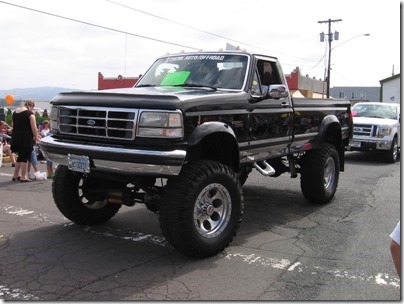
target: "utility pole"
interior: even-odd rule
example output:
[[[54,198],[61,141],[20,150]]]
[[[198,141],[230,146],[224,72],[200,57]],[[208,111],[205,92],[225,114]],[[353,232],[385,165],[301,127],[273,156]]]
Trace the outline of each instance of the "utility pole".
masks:
[[[317,22],[320,23],[328,23],[328,58],[327,77],[327,98],[331,97],[330,96],[330,76],[331,58],[331,44],[333,40],[333,34],[331,31],[331,23],[336,22],[342,21],[342,19],[333,19],[335,20],[327,19],[329,20],[319,21]],[[335,39],[338,40],[339,36],[339,32],[335,32]]]

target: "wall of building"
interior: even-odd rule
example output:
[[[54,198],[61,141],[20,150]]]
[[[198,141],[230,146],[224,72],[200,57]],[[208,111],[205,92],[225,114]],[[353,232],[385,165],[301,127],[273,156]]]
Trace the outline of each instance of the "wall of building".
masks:
[[[380,81],[382,89],[381,90],[381,102],[401,103],[401,78],[400,74],[398,74]]]
[[[356,87],[342,86],[334,87],[330,88],[330,95],[332,98],[345,99],[350,100],[354,102],[362,101],[375,102],[380,102],[380,93],[381,87]]]

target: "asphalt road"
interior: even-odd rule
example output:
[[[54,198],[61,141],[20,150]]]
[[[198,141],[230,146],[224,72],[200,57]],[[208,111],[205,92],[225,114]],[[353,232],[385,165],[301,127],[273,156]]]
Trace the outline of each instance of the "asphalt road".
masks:
[[[400,218],[400,163],[386,164],[377,156],[348,151],[345,172],[341,172],[339,187],[335,198],[329,205],[310,205],[303,197],[300,190],[300,178],[292,179],[286,174],[277,178],[264,177],[256,172],[252,173],[243,189],[245,197],[244,219],[237,235],[226,251],[213,258],[198,260],[183,256],[166,243],[159,228],[158,217],[143,206],[125,207],[108,223],[94,227],[82,227],[73,224],[63,217],[54,205],[51,193],[51,180],[21,184],[11,181],[12,168],[9,163],[0,169],[0,300],[110,300],[277,300],[301,301],[306,300],[401,300],[400,282],[393,266],[389,249],[390,240],[389,235]],[[45,165],[40,164],[40,169],[45,171]]]

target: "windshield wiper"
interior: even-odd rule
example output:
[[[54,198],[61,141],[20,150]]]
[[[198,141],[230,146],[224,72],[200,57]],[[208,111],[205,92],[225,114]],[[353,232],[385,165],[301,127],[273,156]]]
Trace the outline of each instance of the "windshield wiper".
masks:
[[[369,115],[371,116],[367,116],[365,117],[371,118],[375,118],[386,119],[386,117],[374,115]]]
[[[179,87],[189,87],[204,88],[208,88],[214,91],[217,91],[217,88],[212,86],[199,84],[177,84],[179,85],[174,85],[172,86]]]
[[[135,86],[136,87],[154,87],[157,85],[147,84],[142,84]]]

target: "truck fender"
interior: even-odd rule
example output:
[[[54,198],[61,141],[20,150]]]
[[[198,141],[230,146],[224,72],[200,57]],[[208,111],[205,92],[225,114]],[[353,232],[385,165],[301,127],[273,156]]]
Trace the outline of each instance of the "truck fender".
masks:
[[[340,171],[344,171],[345,163],[344,151],[344,147],[342,137],[342,132],[339,120],[337,118],[335,115],[327,115],[323,120],[320,125],[318,134],[314,140],[314,144],[319,146],[324,143],[333,144],[336,148],[338,152],[340,163]]]
[[[236,136],[233,130],[228,124],[220,122],[205,122],[197,127],[194,131],[189,138],[188,143],[189,146],[193,146],[197,145],[200,141],[208,135],[214,133],[219,133],[217,132],[224,133],[222,132],[227,133],[231,135],[235,140],[236,142]]]
[[[338,119],[335,115],[329,115],[325,117],[324,118],[320,125],[318,134],[315,141],[318,143],[322,143],[326,142],[333,143],[337,148],[341,145],[342,141],[342,133],[340,123]],[[330,142],[327,138],[327,137],[330,133],[328,132],[332,132],[333,136],[334,142]],[[337,140],[337,142],[334,141]]]
[[[220,122],[206,122],[196,128],[188,140],[188,145],[190,148],[187,153],[187,159],[190,160],[205,159],[219,162],[228,166],[235,171],[238,171],[240,163],[238,143],[234,131],[228,124]]]

